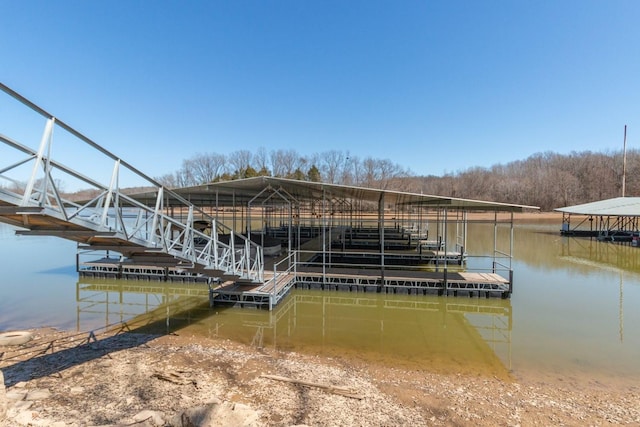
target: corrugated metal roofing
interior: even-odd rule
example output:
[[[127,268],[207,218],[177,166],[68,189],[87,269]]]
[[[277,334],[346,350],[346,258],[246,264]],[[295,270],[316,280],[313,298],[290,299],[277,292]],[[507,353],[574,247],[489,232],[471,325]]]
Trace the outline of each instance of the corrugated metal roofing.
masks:
[[[438,196],[352,186],[303,181],[289,179],[269,177],[255,177],[251,178],[205,184],[197,186],[173,189],[173,191],[197,206],[211,205],[228,206],[234,203],[246,202],[265,190],[280,191],[299,201],[320,200],[324,197],[378,202],[384,194],[385,204],[404,204],[437,208],[457,209],[462,210],[521,212],[525,210],[538,210],[538,207],[494,202]],[[147,197],[154,197],[152,193],[132,195],[132,197],[141,200]]]
[[[640,216],[640,197],[618,197],[616,198],[608,199],[594,202],[555,209],[555,211],[571,214],[597,216],[610,216],[633,217]]]

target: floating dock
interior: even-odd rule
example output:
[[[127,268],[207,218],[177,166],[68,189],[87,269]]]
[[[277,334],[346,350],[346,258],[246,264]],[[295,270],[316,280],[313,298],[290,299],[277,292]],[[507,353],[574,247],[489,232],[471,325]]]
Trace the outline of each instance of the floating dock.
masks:
[[[309,289],[338,290],[352,292],[421,295],[434,294],[448,296],[490,297],[509,298],[513,290],[512,279],[493,272],[472,272],[460,271],[460,254],[448,254],[453,263],[448,263],[444,252],[440,260],[442,266],[434,268],[435,259],[414,253],[385,253],[386,268],[380,269],[380,254],[370,253],[333,253],[331,262],[322,261],[322,253],[300,251],[291,256],[273,260],[260,283],[249,282],[235,278],[228,279],[207,276],[206,272],[195,273],[191,269],[172,266],[135,265],[115,258],[104,258],[79,264],[78,271],[81,276],[91,278],[110,278],[132,280],[153,280],[191,283],[208,283],[210,305],[227,304],[249,307],[273,308],[294,288]],[[317,242],[309,242],[308,247],[317,246]],[[429,272],[424,268],[437,269]]]
[[[508,298],[513,290],[510,281],[497,274],[457,272],[429,273],[391,270],[383,273],[374,270],[338,268],[308,268],[300,267],[294,272],[281,273],[276,280],[270,279],[266,285],[247,284],[230,282],[211,288],[210,305],[229,304],[243,306],[272,307],[280,302],[292,288],[332,290],[365,293],[382,293],[391,294],[455,296]]]
[[[96,260],[79,263],[77,268],[80,276],[90,278],[105,278],[135,280],[149,280],[179,282],[209,282],[211,278],[201,273],[196,273],[192,269],[175,266],[146,265],[142,264],[134,264],[126,260],[121,260],[117,258],[104,257]]]
[[[166,268],[160,269],[150,266],[125,266],[104,261],[85,264],[79,271],[82,277],[122,278],[128,280],[165,280],[175,282],[209,283],[210,305],[235,305],[243,307],[272,308],[288,295],[292,288],[334,290],[362,293],[382,293],[391,294],[489,297],[509,298],[512,292],[512,282],[496,273],[465,272],[444,270],[437,272],[401,270],[389,269],[385,270],[361,268],[337,268],[298,266],[294,269],[280,273],[265,272],[264,283],[255,283],[229,280],[225,281]]]
[[[271,309],[282,301],[292,289],[316,289],[371,293],[509,298],[513,290],[512,275],[506,278],[495,272],[465,272],[466,254],[461,251],[445,251],[440,240],[426,240],[425,234],[413,240],[410,245],[403,243],[402,249],[388,250],[382,253],[375,250],[375,235],[379,230],[360,228],[355,232],[349,231],[352,239],[340,241],[336,236],[347,236],[346,230],[323,230],[311,227],[300,233],[308,236],[299,247],[288,255],[273,257],[266,263],[262,280],[257,282],[210,274],[205,270],[194,271],[187,267],[172,265],[165,266],[136,264],[129,260],[107,257],[77,264],[80,276],[114,278],[132,280],[156,280],[176,282],[200,282],[208,284],[210,305],[230,305]],[[388,234],[404,239],[411,235],[403,230],[391,229]],[[333,243],[329,252],[322,251],[324,239],[330,239]],[[367,249],[357,250],[365,241]]]

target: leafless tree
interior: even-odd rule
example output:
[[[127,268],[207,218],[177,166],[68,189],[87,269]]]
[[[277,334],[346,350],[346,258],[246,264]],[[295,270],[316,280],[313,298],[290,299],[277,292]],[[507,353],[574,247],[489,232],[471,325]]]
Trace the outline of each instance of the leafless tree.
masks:
[[[269,155],[265,147],[260,146],[256,151],[253,156],[253,167],[258,171],[264,171],[269,170]]]
[[[296,150],[275,150],[271,152],[271,162],[273,175],[277,177],[292,177],[297,169],[301,169],[307,161],[295,151]]]
[[[182,167],[184,175],[186,181],[192,183],[189,185],[197,185],[212,182],[224,171],[226,160],[224,155],[215,153],[209,154],[198,154],[190,159],[184,161]]]
[[[343,170],[347,156],[342,151],[332,150],[321,154],[321,161],[319,168],[325,181],[332,184],[338,183],[343,174]]]

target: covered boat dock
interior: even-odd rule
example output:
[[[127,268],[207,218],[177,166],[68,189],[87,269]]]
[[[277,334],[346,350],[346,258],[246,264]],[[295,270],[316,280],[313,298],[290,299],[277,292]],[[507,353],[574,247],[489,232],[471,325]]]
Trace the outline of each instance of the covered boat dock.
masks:
[[[211,279],[206,271],[177,275],[174,269],[167,269],[166,280],[207,281],[211,284],[211,304],[227,303],[252,306],[274,306],[293,288],[337,290],[384,293],[458,295],[508,298],[513,291],[513,273],[511,264],[513,245],[513,214],[535,207],[332,184],[267,177],[256,177],[172,190],[219,223],[244,235],[263,248],[264,260],[263,281],[258,283],[223,277]],[[468,237],[469,215],[473,216],[473,222],[491,223],[495,226],[493,252],[482,256],[487,266],[468,268]],[[181,220],[188,213],[168,200],[163,204],[168,215]],[[193,219],[200,231],[209,234],[216,233],[215,226],[204,217]],[[147,204],[157,203],[157,193],[131,195],[138,201]],[[102,274],[87,263],[79,264],[80,273],[89,276]],[[500,247],[497,237],[498,229],[505,229],[509,235],[507,247]],[[128,274],[122,276],[139,280],[145,277]],[[132,268],[124,263],[121,271],[130,272]],[[180,271],[189,271],[184,265]]]
[[[532,207],[360,187],[266,177],[257,177],[172,190],[1,83],[0,91],[8,95],[9,110],[26,117],[41,138],[25,138],[24,132],[7,121],[0,135],[0,221],[16,227],[19,234],[29,236],[53,236],[77,242],[77,268],[80,276],[180,282],[204,282],[210,288],[211,303],[226,302],[273,307],[295,286],[384,293],[427,293],[509,297],[514,289],[511,256],[513,245],[513,214]],[[493,252],[485,246],[474,254],[473,270],[469,266],[468,215],[478,212],[497,229],[505,227],[509,234],[494,232]],[[82,194],[64,194],[63,185],[82,190]],[[144,189],[142,193],[131,194],[131,188]]]
[[[640,233],[638,218],[640,217],[640,197],[619,197],[615,198],[555,209],[555,211],[562,212],[563,216],[561,234],[567,236],[595,238],[599,240],[623,243],[630,243],[637,246]]]

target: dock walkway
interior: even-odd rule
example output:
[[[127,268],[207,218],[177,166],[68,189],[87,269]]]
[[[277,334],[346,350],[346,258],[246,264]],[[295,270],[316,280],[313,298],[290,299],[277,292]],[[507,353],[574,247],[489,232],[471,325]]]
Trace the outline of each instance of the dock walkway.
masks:
[[[217,286],[210,286],[210,305],[221,304],[231,304],[243,306],[250,306],[267,307],[271,309],[283,299],[296,284],[295,276],[289,272],[284,272],[274,275],[274,273],[265,271],[263,283],[258,284],[247,282],[225,282]]]
[[[351,292],[425,295],[430,294],[453,296],[464,295],[482,297],[495,297],[508,298],[512,291],[509,281],[496,273],[449,272],[426,272],[395,270],[333,268],[306,267],[298,267],[295,272],[281,273],[274,281],[272,276],[263,285],[247,284],[229,282],[211,289],[210,304],[233,304],[242,306],[273,307],[293,288],[306,289],[338,290]]]
[[[398,270],[331,268],[322,269],[318,267],[299,267],[296,274],[296,287],[307,289],[320,289],[345,290],[359,292],[370,292],[424,294],[435,293],[439,295],[450,295],[457,296],[460,291],[472,296],[499,296],[506,298],[510,296],[511,288],[508,280],[495,273],[480,273],[443,271],[439,272],[430,272]]]

